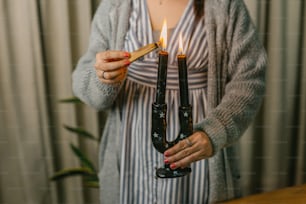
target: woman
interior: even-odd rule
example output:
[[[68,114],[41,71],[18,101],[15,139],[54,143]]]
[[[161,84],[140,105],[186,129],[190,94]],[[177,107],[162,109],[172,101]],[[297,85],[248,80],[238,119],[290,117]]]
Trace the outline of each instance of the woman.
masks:
[[[264,77],[266,62],[266,56],[243,0],[103,0],[94,16],[89,48],[85,55],[81,58],[73,75],[73,88],[75,95],[87,104],[98,110],[109,111],[100,147],[100,187],[101,203],[212,203],[239,197],[239,182],[238,157],[235,144],[253,118],[260,105],[264,90]],[[184,38],[188,63],[189,96],[193,111],[194,132],[187,140],[183,140],[168,150],[163,155],[155,150],[151,141],[151,106],[155,99],[158,52],[152,52],[131,64],[129,58],[131,52],[147,44],[157,41],[163,18],[168,20],[170,34],[167,49],[169,55],[166,100],[168,108],[168,140],[173,140],[177,136],[179,129],[178,121],[179,91],[176,56],[178,47],[177,38],[181,31]],[[155,168],[161,167],[164,163],[169,163],[172,169],[191,166],[192,171],[190,175],[174,179],[155,179]]]

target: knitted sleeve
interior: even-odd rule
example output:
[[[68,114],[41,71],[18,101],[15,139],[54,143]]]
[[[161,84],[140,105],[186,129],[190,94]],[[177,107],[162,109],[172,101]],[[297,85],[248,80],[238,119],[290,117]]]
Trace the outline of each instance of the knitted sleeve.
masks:
[[[111,8],[109,4],[102,4],[108,1],[102,1],[97,10],[93,19],[89,45],[87,52],[81,57],[72,75],[72,86],[74,94],[77,97],[85,103],[98,110],[101,110],[110,107],[113,103],[120,89],[120,83],[112,84],[104,84],[100,82],[96,74],[94,66],[95,62],[95,57],[97,53],[109,49],[109,42],[110,30],[108,13]]]
[[[196,125],[195,129],[201,130],[207,133],[213,145],[214,150],[214,154],[221,149],[230,145],[237,141],[246,129],[255,116],[260,106],[264,94],[265,88],[266,53],[258,37],[256,29],[252,22],[243,0],[231,0],[230,2],[228,19],[223,19],[228,22],[225,36],[227,43],[228,54],[227,52],[228,59],[225,66],[227,71],[225,80],[226,84],[223,91],[223,96],[219,104],[210,112],[204,121]]]

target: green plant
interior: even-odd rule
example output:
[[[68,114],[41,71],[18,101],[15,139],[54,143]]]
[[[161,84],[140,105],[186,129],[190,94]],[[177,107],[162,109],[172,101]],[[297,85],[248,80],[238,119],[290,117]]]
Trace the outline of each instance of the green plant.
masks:
[[[94,188],[98,188],[99,186],[99,181],[98,177],[97,172],[93,164],[83,152],[78,147],[73,144],[70,144],[70,147],[75,156],[79,159],[81,165],[80,167],[66,168],[60,170],[56,172],[55,173],[55,174],[49,179],[53,181],[57,181],[73,176],[82,176],[84,180],[84,185],[88,187]],[[66,130],[71,132],[83,138],[93,140],[99,143],[99,139],[94,136],[90,133],[84,129],[80,127],[70,127],[72,126],[63,125]],[[70,103],[77,104],[82,103],[78,98],[72,97],[74,98],[71,98],[60,100],[61,103]]]

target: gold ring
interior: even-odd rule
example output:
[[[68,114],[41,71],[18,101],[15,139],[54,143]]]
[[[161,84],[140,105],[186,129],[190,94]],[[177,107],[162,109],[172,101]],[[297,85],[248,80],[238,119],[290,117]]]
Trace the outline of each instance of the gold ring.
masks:
[[[188,147],[190,147],[194,144],[188,139],[190,138],[186,138],[185,141]]]

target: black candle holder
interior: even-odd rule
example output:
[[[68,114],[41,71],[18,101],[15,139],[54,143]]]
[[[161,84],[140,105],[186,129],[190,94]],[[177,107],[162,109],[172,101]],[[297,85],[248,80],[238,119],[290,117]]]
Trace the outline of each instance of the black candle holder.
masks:
[[[175,145],[181,140],[185,139],[192,134],[193,130],[192,113],[192,109],[191,105],[179,107],[179,111],[180,133],[174,141],[167,141],[166,134],[167,124],[166,120],[167,106],[168,105],[164,104],[152,103],[152,141],[154,146],[160,153],[164,153],[167,149]],[[169,164],[164,164],[164,167],[156,170],[156,176],[160,178],[173,178],[185,176],[191,172],[191,168],[189,167],[183,168],[179,168],[172,170]]]

